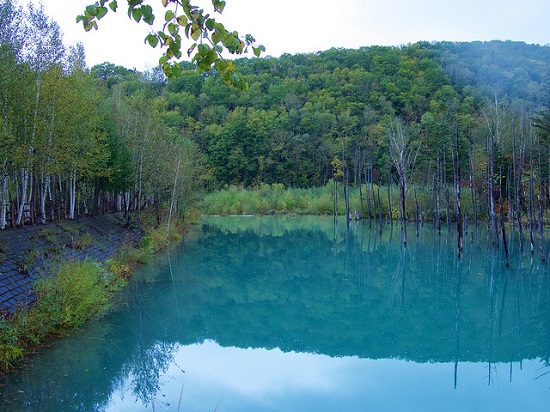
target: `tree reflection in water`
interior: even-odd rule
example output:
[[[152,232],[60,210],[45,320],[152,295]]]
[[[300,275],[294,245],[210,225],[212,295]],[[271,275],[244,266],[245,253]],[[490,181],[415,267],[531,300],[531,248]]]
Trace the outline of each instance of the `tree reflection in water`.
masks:
[[[190,359],[180,358],[181,348],[212,341],[223,348],[246,348],[300,354],[323,354],[329,359],[405,360],[421,365],[452,364],[449,382],[457,390],[467,384],[473,364],[485,364],[488,383],[493,385],[495,365],[510,364],[510,380],[513,366],[527,359],[541,359],[541,368],[532,379],[547,380],[550,349],[549,268],[535,259],[520,256],[517,244],[510,238],[511,268],[507,269],[501,253],[491,248],[482,232],[476,234],[477,242],[465,242],[462,259],[457,259],[454,232],[443,231],[440,237],[429,228],[421,229],[419,238],[410,238],[406,249],[387,226],[380,235],[379,228],[360,224],[347,228],[344,222],[335,226],[331,218],[210,218],[180,248],[171,251],[143,269],[122,294],[120,305],[103,319],[90,324],[81,332],[55,343],[49,350],[39,353],[24,370],[7,377],[5,387],[0,389],[0,404],[22,409],[58,410],[59,406],[72,410],[102,410],[116,403],[115,397],[131,397],[140,403],[158,408],[174,406],[189,374],[185,372]],[[204,369],[217,376],[217,365],[204,364]],[[175,391],[167,401],[169,385]]]

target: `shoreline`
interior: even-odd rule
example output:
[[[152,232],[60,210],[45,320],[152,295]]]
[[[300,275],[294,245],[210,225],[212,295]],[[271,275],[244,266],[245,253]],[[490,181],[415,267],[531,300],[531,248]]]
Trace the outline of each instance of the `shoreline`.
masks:
[[[20,228],[9,228],[0,232],[0,318],[10,317],[17,309],[30,307],[36,300],[34,286],[39,279],[51,277],[57,270],[62,262],[91,260],[102,264],[107,260],[115,256],[124,245],[131,245],[136,248],[144,234],[143,229],[128,227],[124,222],[122,212],[91,217],[86,217],[71,221],[62,221],[40,225],[25,226]]]

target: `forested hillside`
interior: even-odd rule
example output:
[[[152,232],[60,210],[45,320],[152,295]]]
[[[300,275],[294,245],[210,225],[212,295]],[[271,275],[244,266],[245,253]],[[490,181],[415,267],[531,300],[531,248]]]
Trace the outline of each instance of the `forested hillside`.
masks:
[[[141,73],[107,63],[88,69],[85,64],[85,52],[81,47],[65,48],[57,24],[39,9],[21,10],[6,0],[0,3],[0,94],[2,99],[0,169],[1,226],[69,217],[115,209],[138,210],[144,207],[182,211],[198,199],[198,190],[232,185],[250,187],[276,183],[298,188],[323,186],[330,182],[350,186],[363,185],[372,200],[379,185],[397,185],[401,192],[400,211],[407,214],[404,204],[414,189],[423,189],[427,209],[440,211],[444,202],[453,205],[461,186],[470,199],[469,214],[497,213],[499,201],[509,211],[544,210],[548,201],[550,143],[546,129],[535,127],[537,113],[543,109],[548,94],[544,87],[550,77],[550,47],[513,42],[433,43],[422,42],[400,47],[366,47],[355,50],[329,50],[317,53],[235,60],[249,87],[245,90],[228,87],[216,72],[197,73],[190,64],[180,77],[168,83],[161,70]],[[541,202],[529,204],[528,191]]]
[[[548,98],[548,94],[544,87],[550,77],[550,47],[509,41],[493,41],[488,42],[453,43],[449,42],[434,43],[431,47],[440,52],[439,60],[452,81],[458,85],[470,85],[480,88],[486,93],[496,92],[499,96],[513,99],[517,98],[531,103],[533,108],[541,104]]]

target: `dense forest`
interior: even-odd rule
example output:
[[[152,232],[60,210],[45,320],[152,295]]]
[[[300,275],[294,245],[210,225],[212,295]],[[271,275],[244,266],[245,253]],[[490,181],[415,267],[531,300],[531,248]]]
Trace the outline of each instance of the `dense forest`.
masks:
[[[228,86],[217,72],[198,73],[190,63],[178,78],[167,82],[160,67],[144,73],[107,63],[87,68],[82,46],[65,47],[58,25],[39,8],[20,9],[13,0],[0,1],[0,92],[1,100],[0,179],[1,227],[100,213],[107,210],[139,210],[146,207],[170,213],[195,205],[202,191],[236,186],[246,188],[275,184],[296,188],[330,186],[343,191],[345,200],[350,188],[360,188],[364,206],[360,213],[368,217],[380,217],[386,188],[396,187],[398,196],[388,214],[413,219],[488,218],[496,238],[499,215],[510,222],[535,221],[541,229],[549,202],[550,172],[550,150],[547,82],[550,77],[550,47],[514,42],[431,43],[422,42],[396,47],[365,47],[353,50],[333,49],[317,53],[236,59],[235,63],[249,87],[243,90]]]

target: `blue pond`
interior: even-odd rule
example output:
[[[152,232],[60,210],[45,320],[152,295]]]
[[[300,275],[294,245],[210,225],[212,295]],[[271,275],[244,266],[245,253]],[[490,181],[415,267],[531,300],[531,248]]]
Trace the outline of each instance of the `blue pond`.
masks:
[[[456,232],[444,230],[439,237],[430,226],[422,227],[417,238],[411,225],[408,247],[401,245],[399,228],[359,223],[348,228],[343,221],[318,217],[209,217],[177,248],[156,256],[155,261],[141,268],[110,313],[31,357],[24,368],[9,375],[0,391],[0,410],[21,411],[295,411],[440,410],[548,411],[550,403],[550,274],[548,263],[519,250],[517,239],[510,235],[510,268],[505,267],[503,252],[489,243],[483,228],[467,230],[462,259],[456,258]]]

